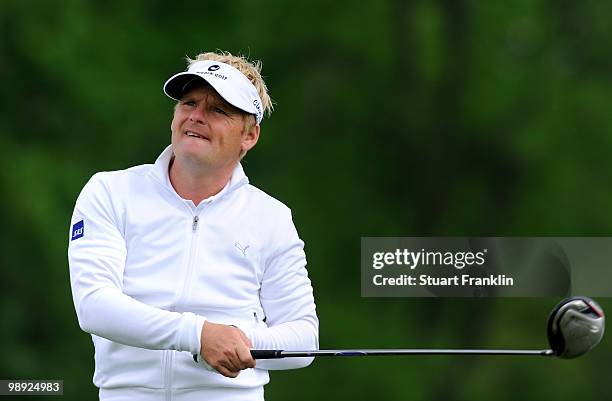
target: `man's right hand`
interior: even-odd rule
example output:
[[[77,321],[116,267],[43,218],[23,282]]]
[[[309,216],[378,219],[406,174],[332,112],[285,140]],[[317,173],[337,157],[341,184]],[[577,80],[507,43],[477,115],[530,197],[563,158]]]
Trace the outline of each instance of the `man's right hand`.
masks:
[[[255,367],[255,360],[251,357],[250,350],[253,345],[243,331],[235,327],[226,325],[212,323],[205,321],[201,334],[201,348],[200,353],[203,359],[213,368],[226,377],[236,378],[241,370]]]

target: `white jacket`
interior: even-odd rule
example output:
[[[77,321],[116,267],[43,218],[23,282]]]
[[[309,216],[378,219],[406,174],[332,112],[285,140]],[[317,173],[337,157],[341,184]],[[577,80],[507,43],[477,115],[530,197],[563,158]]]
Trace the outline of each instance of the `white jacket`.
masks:
[[[173,152],[169,145],[153,165],[142,165],[120,171],[96,173],[87,183],[78,197],[72,218],[68,251],[73,298],[80,326],[85,331],[92,334],[95,350],[94,384],[103,390],[148,391],[165,394],[165,400],[184,390],[213,389],[220,392],[247,389],[263,394],[262,386],[269,381],[267,370],[306,367],[312,358],[269,360],[257,360],[257,368],[244,370],[233,380],[194,362],[192,355],[200,352],[200,333],[205,320],[240,327],[252,341],[254,349],[318,349],[318,323],[311,284],[307,274],[303,242],[298,238],[288,207],[249,184],[240,164],[235,168],[230,181],[220,193],[203,201],[197,207],[190,201],[182,200],[169,182],[168,167]]]

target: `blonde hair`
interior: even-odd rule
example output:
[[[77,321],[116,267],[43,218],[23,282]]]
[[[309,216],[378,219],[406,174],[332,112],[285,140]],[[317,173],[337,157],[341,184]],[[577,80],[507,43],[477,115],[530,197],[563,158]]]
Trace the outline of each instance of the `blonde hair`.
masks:
[[[244,56],[235,56],[228,52],[217,50],[217,52],[209,52],[198,54],[196,58],[192,59],[188,57],[185,58],[189,66],[198,61],[211,60],[229,64],[237,69],[249,79],[256,89],[262,102],[264,112],[269,116],[271,115],[273,108],[273,103],[268,93],[267,87],[261,75],[262,62],[258,60],[250,61]]]

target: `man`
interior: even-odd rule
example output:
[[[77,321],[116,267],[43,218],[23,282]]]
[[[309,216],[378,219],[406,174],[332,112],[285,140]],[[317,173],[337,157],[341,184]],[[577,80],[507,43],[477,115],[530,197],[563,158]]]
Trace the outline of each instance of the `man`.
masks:
[[[153,165],[142,165],[119,171],[96,173],[86,185],[77,200],[72,219],[68,252],[73,296],[80,327],[91,335],[95,346],[94,384],[99,387],[101,400],[263,400],[263,385],[269,381],[268,370],[300,368],[310,364],[311,358],[254,361],[249,349],[318,349],[318,323],[311,284],[307,274],[303,243],[298,237],[288,207],[249,184],[239,161],[258,141],[263,113],[272,111],[271,101],[260,73],[261,66],[227,53],[205,53],[189,61],[189,70],[174,75],[164,84],[164,93],[177,101],[171,125],[171,143]]]

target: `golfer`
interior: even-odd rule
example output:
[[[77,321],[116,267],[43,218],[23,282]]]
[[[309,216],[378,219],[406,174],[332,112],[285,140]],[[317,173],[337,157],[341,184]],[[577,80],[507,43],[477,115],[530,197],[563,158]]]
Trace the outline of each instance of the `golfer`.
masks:
[[[139,165],[125,170],[96,173],[78,196],[71,222],[68,252],[72,293],[80,328],[91,334],[95,348],[95,371],[93,379],[101,400],[225,400],[264,400],[263,386],[269,382],[268,370],[306,367],[313,358],[253,361],[249,349],[318,349],[318,321],[303,248],[288,207],[250,184],[239,160],[257,144],[264,112],[269,115],[273,107],[260,71],[261,65],[227,53],[203,53],[188,62],[188,69],[169,78],[164,86],[165,94],[176,101],[171,127],[171,143],[152,164]]]

